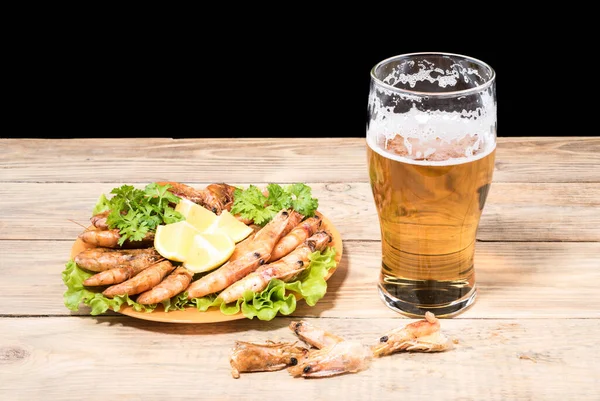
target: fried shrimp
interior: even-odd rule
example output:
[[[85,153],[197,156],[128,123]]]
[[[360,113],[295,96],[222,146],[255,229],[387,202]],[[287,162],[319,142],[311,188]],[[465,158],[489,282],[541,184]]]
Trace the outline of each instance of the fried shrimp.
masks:
[[[310,265],[310,261],[309,257],[312,252],[323,250],[332,240],[332,236],[325,231],[320,231],[312,236],[290,253],[282,258],[272,263],[263,265],[239,280],[233,283],[223,290],[218,296],[225,303],[229,303],[241,298],[246,290],[250,290],[254,292],[259,292],[265,289],[271,279],[277,278],[287,282],[292,280],[296,277]]]
[[[85,243],[98,247],[131,249],[138,248],[146,248],[152,246],[154,240],[155,232],[151,231],[148,231],[143,239],[139,241],[126,240],[123,245],[119,245],[118,242],[121,237],[119,229],[113,229],[109,230],[86,230],[77,236]]]
[[[96,248],[89,248],[82,251],[74,257],[74,262],[80,267],[86,270],[94,272],[101,272],[120,267],[127,267],[135,270],[149,265],[163,258],[153,247],[133,249],[121,249],[98,247]]]
[[[296,365],[307,353],[308,349],[302,347],[296,346],[296,343],[278,342],[268,341],[264,344],[259,344],[248,342],[236,341],[235,346],[231,353],[230,362],[232,369],[231,373],[234,378],[239,378],[241,372],[251,372],[274,371],[281,370],[289,366]]]
[[[150,289],[159,284],[175,267],[169,260],[164,260],[145,269],[131,278],[121,283],[113,285],[104,290],[102,294],[110,298],[119,295],[133,295],[141,293]]]
[[[315,215],[304,220],[294,227],[289,233],[282,237],[276,245],[268,262],[272,262],[277,260],[288,254],[301,244],[308,238],[314,234],[321,227],[322,221],[320,217]]]
[[[193,277],[194,273],[182,266],[180,266],[167,276],[158,284],[151,289],[139,294],[136,300],[138,303],[150,305],[159,303],[183,292],[189,285]]]
[[[424,319],[409,324],[404,327],[395,329],[380,337],[379,343],[371,347],[374,357],[380,357],[402,351],[415,352],[436,352],[445,351],[453,348],[453,341],[440,332],[440,323],[433,313],[427,311]]]
[[[187,290],[189,299],[200,297],[220,291],[249,274],[263,264],[268,260],[275,245],[280,238],[290,216],[290,211],[283,209],[277,213],[275,217],[260,230],[256,234],[244,255],[233,261],[229,261],[217,269],[191,283]]]

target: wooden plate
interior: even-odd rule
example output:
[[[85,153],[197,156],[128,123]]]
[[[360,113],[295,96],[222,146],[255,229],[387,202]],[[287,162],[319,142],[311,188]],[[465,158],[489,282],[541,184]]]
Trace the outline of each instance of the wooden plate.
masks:
[[[122,305],[118,313],[140,319],[153,321],[173,323],[211,323],[236,320],[247,318],[240,312],[234,315],[226,315],[222,313],[218,307],[211,307],[207,311],[203,312],[198,311],[195,307],[188,307],[183,310],[177,310],[166,312],[162,309],[162,305],[157,306],[155,310],[151,312],[137,312],[130,306]],[[342,256],[343,249],[341,237],[339,232],[331,222],[324,216],[318,212],[317,213],[322,219],[321,229],[325,229],[331,234],[333,239],[330,245],[336,249],[336,266],[329,270],[325,278],[327,281],[337,269]],[[78,238],[73,244],[71,252],[71,259],[73,259],[77,254],[85,249],[92,247]],[[295,294],[298,300],[302,299],[301,295]]]

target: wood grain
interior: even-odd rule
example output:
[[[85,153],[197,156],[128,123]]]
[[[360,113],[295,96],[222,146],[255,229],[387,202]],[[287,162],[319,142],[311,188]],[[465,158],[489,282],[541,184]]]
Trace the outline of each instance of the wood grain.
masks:
[[[413,321],[388,309],[379,298],[376,287],[380,264],[380,231],[367,174],[365,141],[361,138],[176,139],[166,138],[108,139],[0,139],[0,341],[0,401],[69,400],[168,400],[172,399],[217,400],[389,400],[600,400],[600,354],[597,345],[600,328],[600,299],[597,289],[600,277],[600,137],[498,138],[494,178],[478,231],[475,262],[479,294],[474,305],[455,318],[441,320],[443,331],[457,341],[455,350],[434,354],[398,354],[373,361],[367,371],[320,380],[294,379],[284,371],[243,375],[237,381],[230,376],[229,356],[235,341],[296,340],[287,326],[291,320],[305,319],[345,338],[371,344],[389,330]],[[246,319],[215,324],[171,324],[140,320],[112,312],[92,317],[86,307],[70,312],[63,303],[64,286],[61,277],[75,237],[89,224],[92,208],[101,195],[122,184],[139,186],[161,180],[175,180],[201,188],[215,181],[237,185],[302,182],[309,184],[319,201],[319,209],[342,234],[344,253],[338,269],[328,282],[328,293],[312,308],[301,301],[293,315],[266,322]]]
[[[600,241],[600,183],[493,183],[482,216],[477,238],[486,241]],[[0,186],[0,239],[48,239],[73,240],[88,225],[94,205],[102,194],[110,196],[110,191],[123,183],[8,183]],[[340,231],[345,240],[380,240],[379,224],[369,183],[344,182],[340,183],[324,183],[306,182],[313,188],[313,195],[319,199],[319,210],[329,218]],[[135,187],[142,188],[148,183],[139,183]],[[196,188],[203,188],[209,183],[201,183]],[[230,183],[237,186],[246,184]],[[31,196],[33,192],[41,196]]]
[[[479,292],[475,306],[456,318],[549,318],[600,318],[600,299],[597,295],[597,284],[600,280],[597,257],[600,253],[600,243],[527,243],[481,242],[476,245],[476,267]],[[66,289],[60,276],[69,258],[71,243],[62,241],[5,241],[0,241],[0,254],[5,255],[0,261],[0,283],[8,283],[0,294],[0,316],[67,316],[71,314],[89,316],[89,309],[82,307],[78,312],[71,312],[63,305],[63,294]],[[380,301],[376,287],[380,264],[380,242],[344,241],[344,252],[338,269],[328,282],[328,294],[312,308],[300,302],[294,316],[345,318],[353,317],[366,319],[398,316]]]
[[[599,394],[597,383],[600,378],[600,352],[593,337],[588,334],[600,331],[600,321],[596,319],[547,320],[541,319],[455,319],[442,321],[441,329],[457,343],[454,349],[443,353],[401,353],[373,360],[368,369],[358,373],[316,380],[293,378],[285,371],[244,374],[237,380],[231,377],[229,362],[230,352],[236,340],[263,342],[267,340],[292,341],[296,338],[288,328],[291,318],[278,318],[270,322],[234,322],[223,325],[158,325],[142,321],[116,321],[112,318],[78,319],[64,317],[40,319],[31,318],[15,319],[0,318],[0,393],[8,400],[56,399],[69,400],[143,399],[148,400],[184,399],[253,400],[273,399],[274,394],[293,400],[397,400],[400,393],[403,400],[455,400],[459,399],[488,400],[556,400],[563,399],[594,400]],[[348,339],[370,345],[389,330],[410,323],[408,319],[372,318],[367,325],[363,319],[346,318],[342,319],[307,319],[311,323]]]
[[[212,138],[186,139],[158,138],[140,138],[127,140],[125,146],[122,139],[93,139],[78,138],[65,140],[39,139],[0,139],[0,182],[147,182],[171,179],[190,183],[211,182],[237,182],[244,183],[267,182],[368,182],[368,175],[366,165],[366,141],[362,138],[297,138],[293,139],[257,138],[216,139]],[[499,138],[498,142],[494,180],[500,182],[600,182],[600,137],[536,138]]]

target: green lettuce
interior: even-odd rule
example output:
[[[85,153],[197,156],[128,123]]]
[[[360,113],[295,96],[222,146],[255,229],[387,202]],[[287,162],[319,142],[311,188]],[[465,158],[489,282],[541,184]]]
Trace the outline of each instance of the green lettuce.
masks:
[[[265,290],[256,293],[249,290],[244,293],[242,298],[229,304],[225,304],[214,294],[189,300],[187,291],[169,299],[161,302],[166,313],[173,310],[183,310],[190,305],[202,313],[212,307],[219,307],[222,314],[233,315],[241,311],[244,316],[250,319],[256,318],[266,321],[272,320],[277,314],[288,315],[294,312],[296,308],[297,295],[301,296],[309,306],[314,306],[325,294],[327,290],[327,283],[325,278],[329,270],[336,266],[335,256],[336,252],[334,247],[328,247],[323,252],[317,251],[309,255],[310,264],[295,281],[287,283],[277,279],[272,279]],[[78,267],[74,260],[69,260],[62,274],[62,279],[67,288],[63,296],[65,305],[69,310],[78,311],[81,304],[91,308],[90,315],[98,315],[104,313],[109,309],[118,312],[123,304],[127,304],[137,311],[149,313],[156,308],[158,304],[144,305],[136,302],[126,295],[109,298],[103,295],[100,290],[91,289],[83,285],[83,281],[94,274]]]
[[[288,315],[296,310],[296,298],[295,293],[303,297],[309,306],[313,306],[325,295],[327,288],[326,276],[329,270],[336,266],[335,255],[335,248],[329,247],[323,252],[316,251],[309,256],[310,262],[309,266],[295,281],[286,283],[278,279],[272,279],[263,291],[256,293],[250,290],[244,292],[243,297],[229,304],[225,304],[214,295],[191,299],[193,303],[199,311],[205,311],[211,307],[219,307],[221,312],[226,315],[234,315],[241,311],[244,316],[250,319],[256,318],[267,321],[273,319],[277,314]]]
[[[92,276],[93,274],[78,267],[74,260],[70,260],[65,264],[65,269],[62,273],[62,279],[67,288],[63,295],[63,300],[65,305],[69,310],[78,311],[81,304],[91,307],[90,315],[98,315],[104,313],[110,309],[116,312],[120,310],[122,304],[125,303],[138,312],[152,312],[156,307],[156,305],[144,305],[136,302],[127,296],[116,296],[112,298],[105,297],[101,292],[89,289],[83,285],[83,281]]]

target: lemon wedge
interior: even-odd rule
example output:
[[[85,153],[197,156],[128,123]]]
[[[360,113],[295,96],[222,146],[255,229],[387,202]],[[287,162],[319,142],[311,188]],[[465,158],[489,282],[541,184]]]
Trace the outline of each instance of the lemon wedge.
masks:
[[[210,271],[220,266],[228,260],[234,251],[235,247],[235,243],[230,236],[222,232],[208,233],[197,233],[193,238],[191,246],[188,250],[183,266],[195,273]]]
[[[154,246],[157,252],[162,256],[172,261],[183,262],[186,260],[188,252],[192,246],[194,237],[201,232],[187,221],[180,221],[180,222],[164,225],[157,225],[154,241]]]
[[[176,205],[175,210],[181,213],[185,217],[186,221],[200,231],[204,231],[212,225],[216,221],[218,216],[211,211],[185,198],[181,198],[178,204]]]
[[[227,210],[223,210],[206,230],[205,233],[216,233],[221,232],[226,234],[236,243],[240,242],[253,232],[252,228],[239,220]]]

